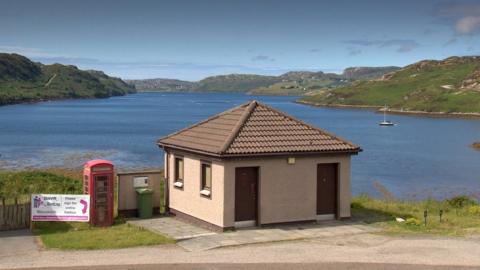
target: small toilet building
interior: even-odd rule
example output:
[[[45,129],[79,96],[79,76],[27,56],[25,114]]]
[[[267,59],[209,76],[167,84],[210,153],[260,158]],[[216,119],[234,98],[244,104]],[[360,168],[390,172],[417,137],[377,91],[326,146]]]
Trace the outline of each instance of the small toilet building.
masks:
[[[172,134],[158,140],[158,145],[165,151],[165,173],[167,184],[167,198],[170,211],[177,216],[206,225],[213,229],[222,230],[238,227],[294,222],[350,218],[351,187],[350,180],[350,157],[362,150],[359,146],[320,129],[305,123],[273,108],[256,101],[251,101]]]

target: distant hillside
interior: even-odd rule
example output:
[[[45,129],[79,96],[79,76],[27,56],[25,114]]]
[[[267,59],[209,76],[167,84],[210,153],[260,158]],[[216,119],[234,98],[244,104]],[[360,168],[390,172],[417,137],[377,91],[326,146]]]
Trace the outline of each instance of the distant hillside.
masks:
[[[79,98],[103,98],[113,96],[123,95],[135,92],[135,88],[118,78],[110,77],[100,71],[83,71],[74,66],[57,64],[47,65],[33,62],[21,55],[0,53],[0,105],[56,99]]]
[[[249,74],[231,74],[225,75],[213,76],[200,80],[194,90],[202,92],[247,92],[250,90],[258,87],[267,86],[275,83],[281,81],[281,78],[274,76],[268,76]]]
[[[392,72],[401,69],[400,67],[392,66],[387,66],[385,67],[351,67],[347,68],[343,71],[342,75],[345,79],[354,80],[367,80],[376,79],[382,77],[384,74]]]
[[[191,91],[197,86],[196,82],[185,81],[173,79],[168,79],[158,78],[156,79],[130,80],[126,80],[127,83],[134,85],[137,90],[143,91],[147,90],[170,91]]]
[[[279,77],[281,81],[271,85],[256,88],[250,91],[249,94],[262,95],[303,95],[315,90],[327,88],[333,88],[349,84],[350,80],[345,79],[342,75],[330,73],[303,71],[293,71],[280,75]]]
[[[358,67],[356,68],[348,68],[341,74],[306,71],[293,71],[285,73],[279,76],[269,76],[250,74],[235,74],[211,76],[196,82],[185,81],[172,79],[160,79],[128,80],[127,82],[135,86],[137,90],[166,91],[209,92],[242,92],[251,94],[268,95],[302,95],[310,92],[327,88],[334,88],[349,85],[353,80],[379,78],[386,73],[399,68],[395,67]]]
[[[399,67],[395,67],[351,67],[344,70],[342,74],[302,71],[292,71],[279,76],[283,81],[264,87],[260,87],[249,91],[250,94],[267,95],[310,95],[313,93],[324,90],[336,88],[349,85],[353,82],[359,80],[366,80],[377,79],[390,72],[400,69]]]
[[[411,111],[438,112],[459,112],[463,113],[474,112],[480,112],[480,57],[451,57],[440,61],[430,60],[421,61],[384,75],[381,79],[370,81],[356,81],[352,85],[330,90],[326,90],[314,95],[303,97],[300,101],[312,104],[325,105],[382,106],[386,104],[393,109]]]

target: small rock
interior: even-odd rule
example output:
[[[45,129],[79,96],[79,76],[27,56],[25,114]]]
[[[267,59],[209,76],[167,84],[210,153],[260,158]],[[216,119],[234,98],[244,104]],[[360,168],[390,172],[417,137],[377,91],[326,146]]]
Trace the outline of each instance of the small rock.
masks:
[[[401,218],[398,218],[397,216],[396,221],[399,222],[405,222],[405,219]]]

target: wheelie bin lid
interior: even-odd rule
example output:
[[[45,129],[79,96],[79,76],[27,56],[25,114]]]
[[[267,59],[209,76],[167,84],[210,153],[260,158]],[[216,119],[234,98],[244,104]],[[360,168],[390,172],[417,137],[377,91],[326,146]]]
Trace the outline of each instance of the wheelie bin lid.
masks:
[[[136,193],[139,194],[149,194],[153,193],[153,190],[150,188],[138,188],[137,190],[136,188]]]

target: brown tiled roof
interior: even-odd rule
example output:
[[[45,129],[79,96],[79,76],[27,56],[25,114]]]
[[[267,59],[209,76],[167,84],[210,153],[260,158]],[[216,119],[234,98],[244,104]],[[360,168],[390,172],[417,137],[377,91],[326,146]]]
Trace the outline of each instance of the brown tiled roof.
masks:
[[[334,135],[303,122],[275,109],[256,101],[255,100],[214,116],[206,120],[167,136],[158,140],[158,144],[163,147],[169,147],[218,156],[230,156],[263,155],[289,153],[350,152],[354,153],[361,151],[360,147],[352,143],[337,137]]]

